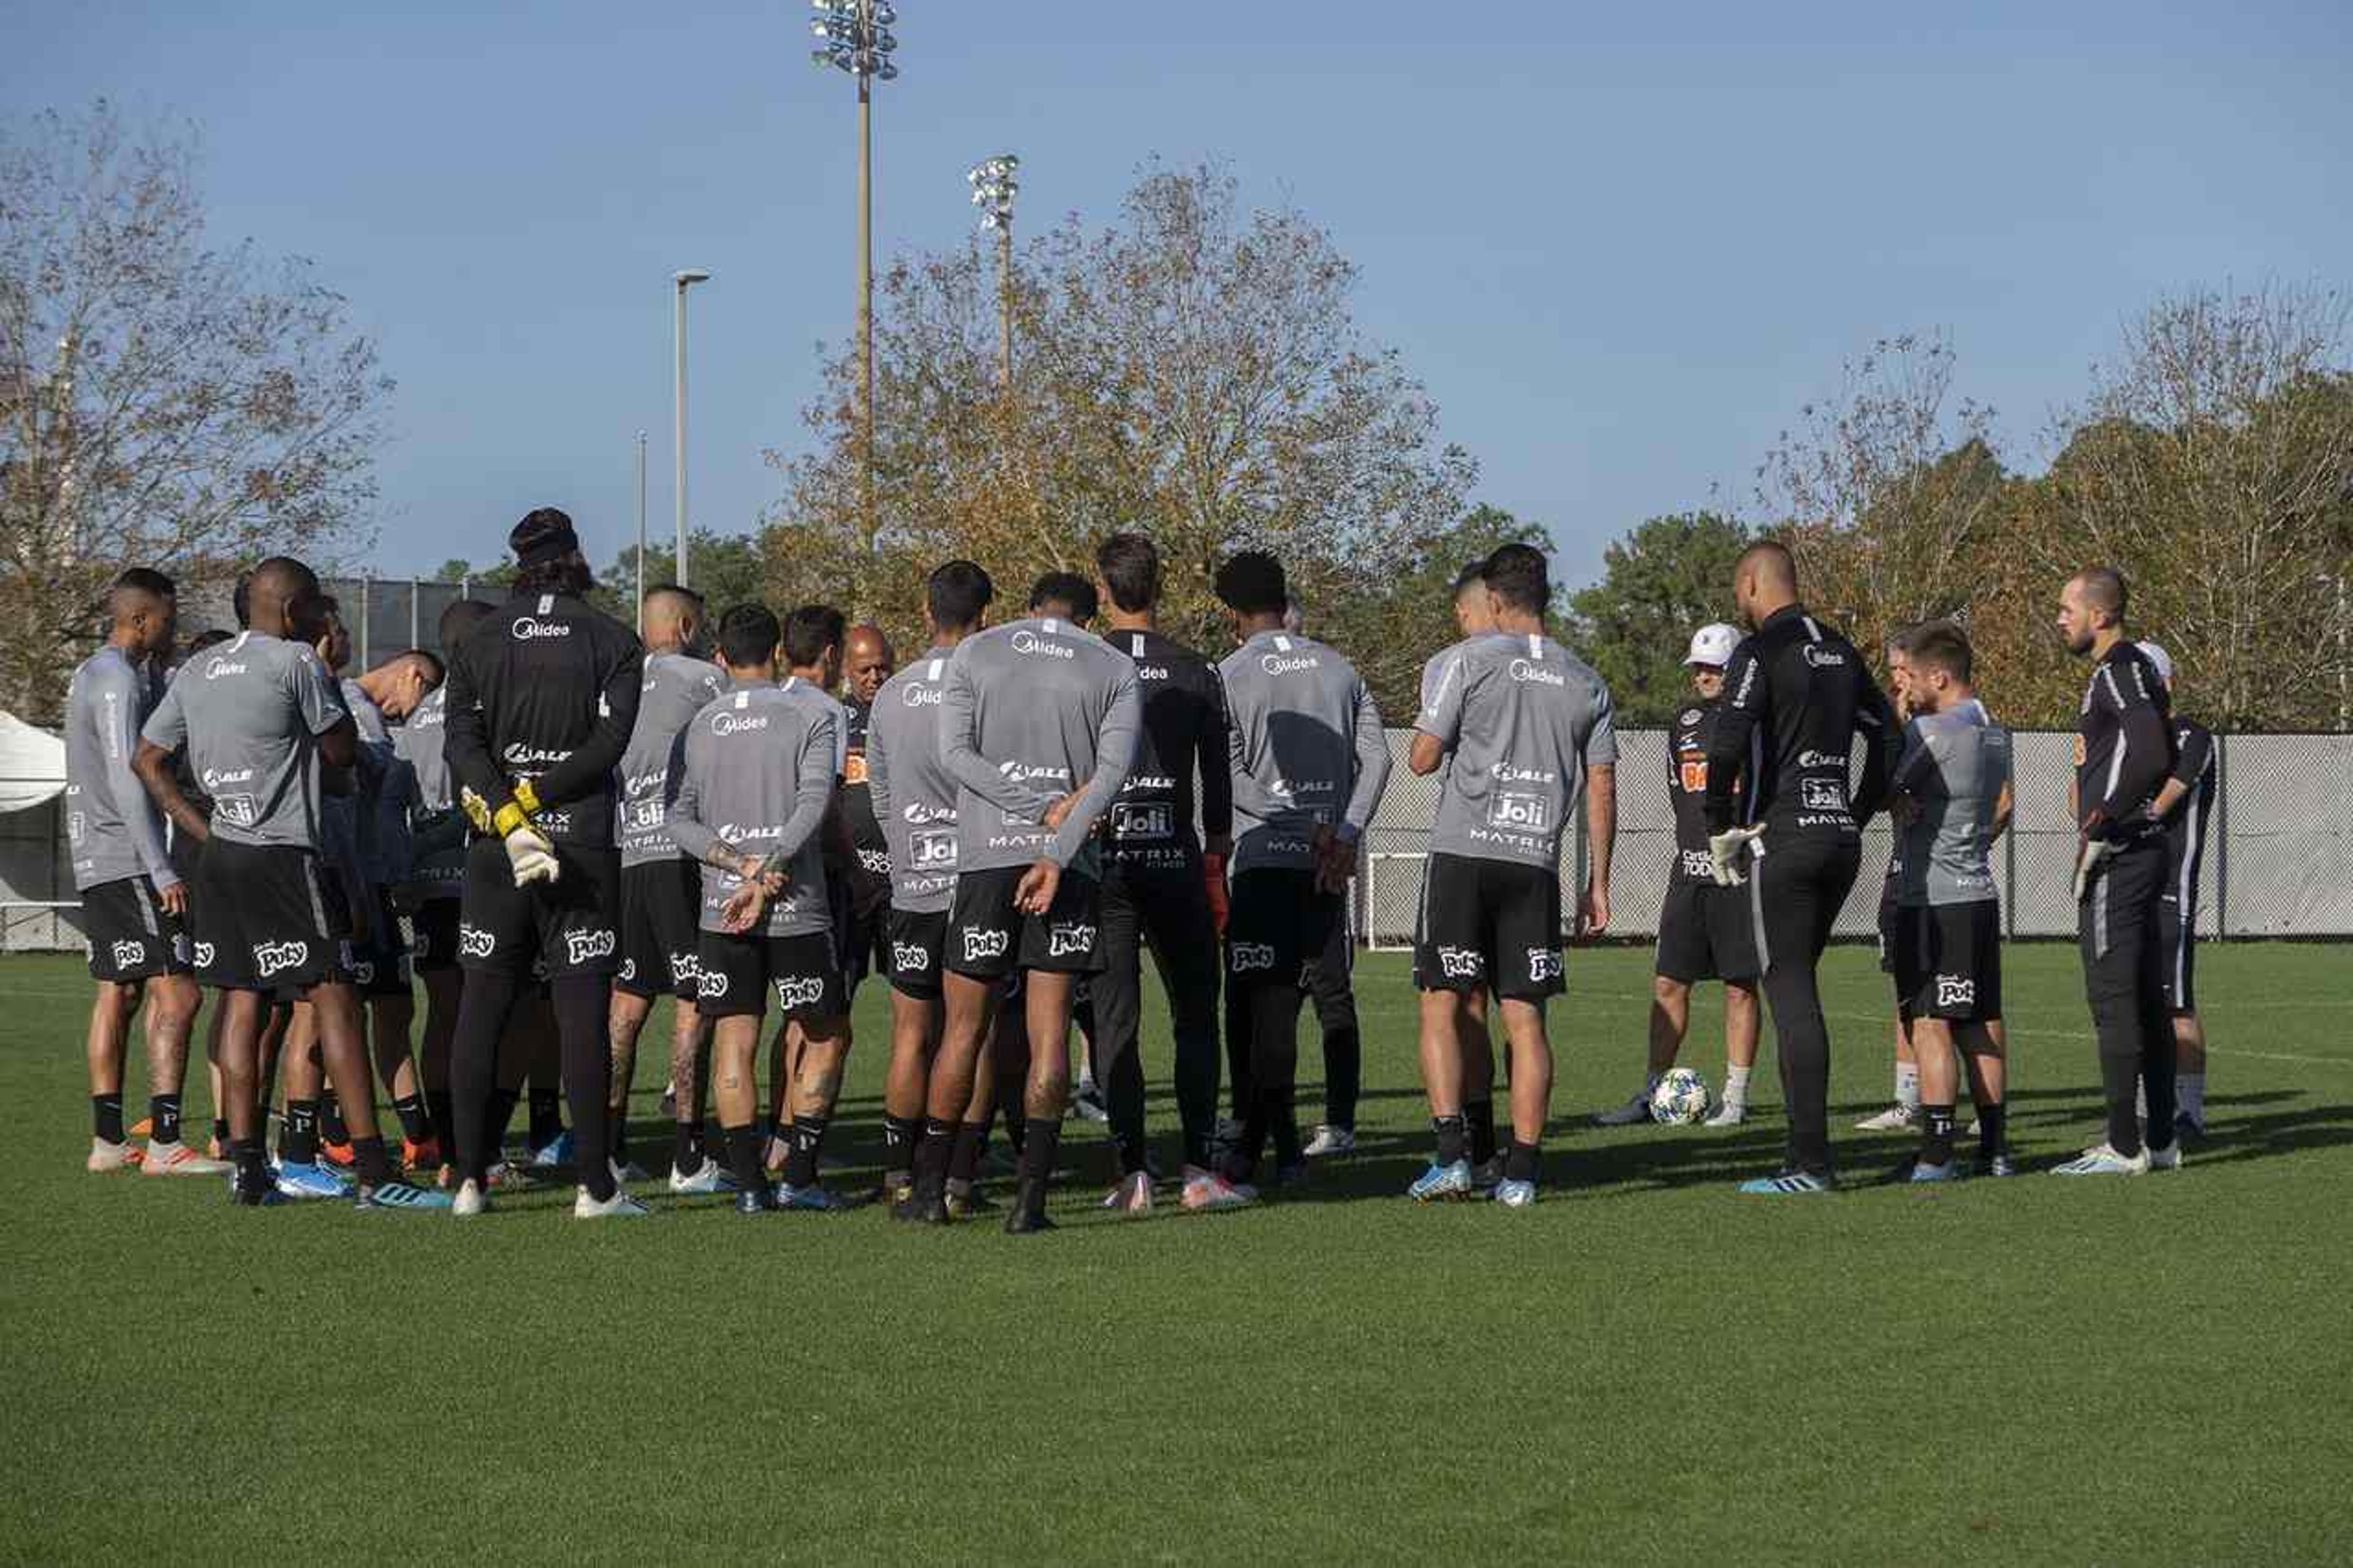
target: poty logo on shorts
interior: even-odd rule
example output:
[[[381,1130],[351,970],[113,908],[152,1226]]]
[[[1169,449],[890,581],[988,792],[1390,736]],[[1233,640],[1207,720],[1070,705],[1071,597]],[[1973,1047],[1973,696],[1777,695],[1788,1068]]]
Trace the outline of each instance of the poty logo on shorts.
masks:
[[[1320,660],[1311,656],[1287,656],[1268,654],[1262,656],[1260,662],[1263,671],[1271,677],[1320,668]]]
[[[697,994],[699,998],[707,1002],[725,997],[729,988],[729,976],[724,973],[712,972],[699,974]]]
[[[1478,951],[1441,945],[1437,951],[1441,974],[1448,979],[1479,979],[1484,973],[1484,955]]]
[[[1078,922],[1056,922],[1050,926],[1049,956],[1084,955],[1092,953],[1097,928],[1093,924]]]
[[[1526,950],[1528,974],[1532,983],[1541,983],[1559,978],[1563,975],[1562,957],[1558,950],[1538,947],[1532,947]]]
[[[194,959],[196,965],[202,968],[208,968],[214,964],[216,949],[212,942],[199,942],[194,945]]]
[[[183,963],[188,963],[190,958],[190,945],[188,938],[184,934],[175,934],[173,938],[173,954],[175,960]]]
[[[698,980],[700,976],[699,958],[696,954],[689,952],[669,954],[669,964],[674,986],[682,985],[691,980]]]
[[[496,943],[494,934],[487,930],[461,923],[459,932],[459,951],[463,957],[488,958],[495,952]]]
[[[306,942],[262,942],[254,946],[253,952],[259,977],[266,979],[280,972],[304,963],[310,955]]]
[[[963,954],[965,962],[976,962],[1002,956],[1008,951],[1010,932],[1003,930],[965,929],[963,933]]]
[[[723,710],[713,715],[709,727],[713,734],[723,736],[746,731],[763,731],[769,727],[770,718],[765,714],[740,713],[731,709]]]
[[[375,978],[375,966],[373,960],[360,960],[351,964],[352,977],[355,984],[364,986],[372,984]]]
[[[820,976],[776,977],[774,983],[780,1007],[787,1010],[817,1006],[824,1001],[827,989],[825,982]]]
[[[1270,943],[1235,942],[1230,945],[1229,955],[1230,969],[1235,973],[1270,971],[1275,966],[1276,955],[1273,946]]]
[[[1016,632],[1009,640],[1016,654],[1029,656],[1040,656],[1071,660],[1076,657],[1074,648],[1025,630]]]
[[[616,933],[610,929],[566,931],[567,962],[575,965],[612,955],[616,947]]]
[[[901,973],[928,973],[931,968],[931,952],[923,944],[894,942],[892,945],[893,967]]]
[[[112,943],[112,958],[116,966],[125,968],[143,964],[146,960],[146,949],[143,942],[135,941],[117,941]]]
[[[1973,977],[1938,973],[1936,977],[1937,1007],[1974,1006],[1976,987]]]
[[[1566,675],[1525,658],[1514,658],[1509,668],[1509,674],[1515,682],[1535,682],[1556,688],[1566,688]]]
[[[541,621],[533,616],[520,616],[512,623],[511,630],[512,637],[518,640],[532,640],[567,637],[572,635],[573,627],[567,623]]]
[[[637,968],[633,956],[625,958],[618,970],[617,978],[623,982],[634,981],[636,977]]]

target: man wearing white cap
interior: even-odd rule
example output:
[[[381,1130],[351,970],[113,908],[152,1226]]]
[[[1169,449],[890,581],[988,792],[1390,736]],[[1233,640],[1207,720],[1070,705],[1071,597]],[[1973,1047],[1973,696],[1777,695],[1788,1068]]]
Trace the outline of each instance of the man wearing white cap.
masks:
[[[2164,825],[2168,852],[2168,873],[2158,915],[2159,944],[2166,964],[2166,987],[2176,1045],[2177,1133],[2203,1136],[2206,1042],[2194,993],[2194,950],[2199,875],[2218,784],[2214,736],[2205,726],[2175,711],[2170,717],[2178,755],[2177,764],[2152,804],[2151,814]],[[2171,696],[2178,696],[2174,664],[2166,649],[2151,640],[2138,645]]]
[[[1717,885],[1711,870],[1705,806],[1708,746],[1721,710],[1725,670],[1741,635],[1728,623],[1702,626],[1693,636],[1685,661],[1699,700],[1677,712],[1670,736],[1668,786],[1675,821],[1676,852],[1660,923],[1649,1036],[1647,1084],[1623,1104],[1594,1117],[1599,1125],[1627,1125],[1648,1118],[1651,1091],[1674,1062],[1688,1025],[1691,989],[1697,981],[1720,977],[1725,984],[1726,1078],[1719,1109],[1709,1119],[1709,1126],[1734,1126],[1745,1120],[1747,1088],[1759,1041],[1759,1016],[1756,982],[1760,968],[1747,904],[1738,889]]]

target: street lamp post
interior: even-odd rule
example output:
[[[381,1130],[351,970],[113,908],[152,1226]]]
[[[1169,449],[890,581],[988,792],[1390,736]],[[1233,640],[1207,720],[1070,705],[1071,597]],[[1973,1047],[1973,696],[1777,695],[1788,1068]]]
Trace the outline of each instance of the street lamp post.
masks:
[[[673,581],[682,588],[689,584],[688,534],[686,296],[690,287],[712,278],[708,270],[690,268],[674,272],[674,447],[675,548]]]
[[[873,493],[874,373],[872,342],[871,195],[871,82],[894,79],[899,71],[892,58],[898,42],[889,28],[898,19],[892,0],[811,0],[818,16],[811,23],[812,32],[823,44],[810,54],[814,64],[839,68],[855,78],[859,112],[858,188],[857,338],[859,404],[857,416],[862,528],[870,548],[877,531]]]
[[[1000,326],[999,371],[1001,392],[1009,401],[1012,388],[1012,320],[1013,314],[1011,229],[1019,160],[1014,153],[1003,153],[984,161],[967,173],[974,204],[982,208],[981,223],[997,233]]]
[[[639,430],[636,438],[637,479],[637,542],[635,597],[637,605],[637,630],[641,637],[644,630],[644,605],[646,584],[646,557],[648,547],[648,471],[647,431]]]

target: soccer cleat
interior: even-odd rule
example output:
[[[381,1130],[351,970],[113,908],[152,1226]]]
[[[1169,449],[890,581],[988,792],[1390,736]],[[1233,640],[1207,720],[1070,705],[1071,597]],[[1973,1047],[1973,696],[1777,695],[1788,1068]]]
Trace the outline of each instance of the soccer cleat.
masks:
[[[946,1225],[957,1216],[951,1208],[944,1194],[924,1194],[916,1190],[892,1205],[890,1213],[893,1220],[907,1223],[935,1225]]]
[[[1630,1125],[1652,1120],[1650,1091],[1646,1090],[1633,1095],[1622,1104],[1595,1114],[1591,1119],[1594,1124],[1603,1126],[1616,1126]]]
[[[485,1213],[490,1205],[484,1186],[470,1178],[459,1184],[451,1200],[450,1212],[455,1217],[474,1217]]]
[[[1988,1178],[2005,1178],[2017,1174],[2015,1164],[2006,1152],[1980,1158],[1977,1163],[1975,1173],[1978,1176]]]
[[[453,1208],[453,1200],[448,1194],[400,1182],[392,1182],[371,1187],[364,1185],[359,1188],[353,1202],[354,1208],[364,1211],[435,1211]]]
[[[1716,1110],[1704,1120],[1704,1125],[1709,1127],[1727,1127],[1742,1125],[1747,1116],[1745,1102],[1725,1100],[1718,1107]]]
[[[548,1144],[532,1150],[529,1162],[533,1170],[550,1170],[572,1163],[574,1152],[574,1138],[570,1130],[566,1129]]]
[[[1472,1167],[1472,1179],[1474,1193],[1492,1196],[1493,1191],[1504,1180],[1505,1156],[1499,1152]]]
[[[1877,1114],[1855,1123],[1853,1130],[1866,1131],[1901,1131],[1913,1128],[1916,1119],[1916,1109],[1898,1102]]]
[[[272,1185],[258,1188],[241,1188],[233,1182],[229,1187],[232,1206],[278,1206],[292,1202]]]
[[[608,1168],[617,1184],[647,1181],[651,1178],[645,1170],[632,1162],[626,1163],[619,1160],[608,1158]]]
[[[1932,1163],[1923,1161],[1914,1160],[1907,1180],[1914,1184],[1947,1183],[1960,1181],[1962,1174],[1957,1162],[1949,1161],[1940,1163]]]
[[[623,1189],[617,1188],[610,1198],[602,1201],[594,1198],[583,1185],[577,1191],[572,1214],[575,1219],[644,1217],[651,1213],[645,1205]]]
[[[1153,1207],[1152,1182],[1147,1173],[1136,1172],[1123,1178],[1101,1201],[1100,1206],[1105,1209],[1134,1215],[1148,1214]]]
[[[1100,1090],[1092,1082],[1081,1085],[1071,1100],[1071,1109],[1085,1121],[1100,1123],[1107,1123],[1109,1120],[1108,1110],[1101,1096]]]
[[[340,1199],[350,1195],[350,1185],[339,1175],[313,1163],[281,1163],[276,1168],[276,1187],[283,1195],[297,1199]]]
[[[779,1206],[773,1189],[763,1184],[751,1188],[740,1188],[736,1191],[733,1206],[737,1214],[748,1215],[776,1212]]]
[[[2146,1150],[2129,1157],[2124,1156],[2105,1142],[2086,1150],[2081,1157],[2054,1167],[2050,1173],[2060,1176],[2138,1175],[2149,1172],[2151,1162]]]
[[[1535,1182],[1516,1179],[1505,1179],[1497,1184],[1493,1194],[1493,1201],[1509,1208],[1523,1208],[1533,1206],[1537,1200],[1537,1189]]]
[[[323,1161],[340,1170],[349,1171],[355,1165],[356,1158],[355,1152],[351,1142],[322,1140],[319,1151]]]
[[[1743,1194],[1757,1195],[1799,1195],[1828,1193],[1835,1190],[1835,1180],[1829,1175],[1799,1170],[1785,1170],[1771,1176],[1750,1179],[1740,1184],[1737,1190]]]
[[[1235,1183],[1220,1173],[1191,1169],[1186,1173],[1181,1199],[1182,1206],[1189,1211],[1201,1212],[1239,1208],[1256,1203],[1258,1195],[1255,1188],[1246,1184]]]
[[[681,1175],[673,1165],[668,1179],[669,1189],[674,1195],[701,1195],[736,1192],[739,1187],[733,1177],[718,1161],[706,1157],[692,1173]]]
[[[522,1169],[504,1160],[492,1163],[486,1173],[485,1183],[488,1187],[500,1189],[517,1188],[530,1184],[530,1178]]]
[[[1472,1167],[1467,1160],[1459,1160],[1442,1166],[1434,1162],[1409,1185],[1407,1195],[1418,1202],[1455,1201],[1470,1197],[1473,1191]]]
[[[779,1183],[774,1191],[778,1207],[786,1210],[813,1212],[839,1212],[851,1205],[820,1184],[812,1184],[797,1186],[788,1183]]]
[[[1277,1166],[1271,1184],[1274,1187],[1295,1190],[1306,1186],[1310,1182],[1310,1169],[1303,1159],[1289,1164]]]
[[[973,1184],[951,1178],[945,1184],[944,1199],[947,1214],[953,1218],[961,1219],[970,1215],[995,1212],[997,1205]]]
[[[109,1142],[94,1136],[85,1167],[91,1173],[106,1173],[129,1168],[141,1163],[142,1156],[140,1148],[127,1140],[121,1142]]]
[[[422,1140],[403,1139],[401,1162],[403,1170],[409,1174],[421,1176],[435,1173],[443,1165],[442,1147],[438,1137],[429,1134]]]
[[[2178,1142],[2187,1139],[2202,1139],[2206,1136],[2207,1131],[2202,1116],[2194,1116],[2185,1110],[2176,1114],[2173,1124]]]
[[[140,1163],[141,1173],[149,1176],[217,1176],[234,1169],[230,1162],[199,1155],[185,1143],[161,1144],[150,1142]]]
[[[1303,1153],[1305,1158],[1314,1159],[1350,1153],[1355,1150],[1356,1142],[1355,1131],[1349,1128],[1325,1123],[1317,1125]]]
[[[1037,1234],[1059,1228],[1044,1211],[1044,1183],[1036,1177],[1023,1181],[1017,1201],[1008,1207],[1003,1229],[1007,1235]]]
[[[2150,1147],[2144,1149],[2150,1171],[2179,1171],[2183,1165],[2183,1152],[2181,1141],[2178,1138],[2163,1149]]]

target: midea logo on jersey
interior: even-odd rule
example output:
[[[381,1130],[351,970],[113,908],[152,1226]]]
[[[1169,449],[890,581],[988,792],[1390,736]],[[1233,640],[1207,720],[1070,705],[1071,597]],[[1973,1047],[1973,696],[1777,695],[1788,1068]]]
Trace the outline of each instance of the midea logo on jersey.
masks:
[[[1074,659],[1075,649],[1025,630],[1015,633],[1009,641],[1016,653],[1027,656],[1041,656],[1065,659]]]
[[[610,929],[565,932],[568,963],[575,964],[613,955],[616,946],[616,933]]]
[[[1940,1007],[1974,1006],[1976,987],[1973,977],[1940,974],[1936,977],[1936,1005]]]
[[[531,640],[568,637],[573,632],[572,625],[566,623],[546,622],[526,616],[513,621],[511,627],[512,637],[519,640]]]
[[[1056,922],[1050,927],[1049,956],[1085,955],[1093,952],[1096,927],[1091,923],[1070,922]]]
[[[253,950],[259,978],[267,979],[280,972],[303,963],[308,958],[308,943],[300,942],[258,943]]]
[[[1562,955],[1556,950],[1536,947],[1526,949],[1528,974],[1532,983],[1540,983],[1563,977]]]
[[[1810,666],[1817,668],[1837,668],[1844,666],[1846,660],[1844,655],[1837,650],[1809,643],[1803,647],[1802,656]]]
[[[1034,766],[1016,761],[1009,760],[998,765],[998,773],[1009,782],[1019,783],[1045,780],[1060,783],[1068,783],[1071,771],[1066,767]]]
[[[780,1008],[788,1010],[817,1006],[825,999],[826,986],[823,979],[818,977],[777,977],[774,983]]]
[[[744,731],[761,731],[769,728],[770,719],[766,714],[743,714],[729,709],[713,715],[709,727],[713,734],[723,736]]]
[[[1320,659],[1306,656],[1294,656],[1287,657],[1272,654],[1263,655],[1261,660],[1261,668],[1267,675],[1275,676],[1309,670],[1320,668]]]
[[[459,951],[463,957],[486,958],[494,954],[496,944],[494,934],[490,931],[461,923],[459,932]]]
[[[1271,943],[1235,942],[1229,945],[1230,966],[1234,973],[1272,970],[1275,963],[1275,950]]]
[[[1481,952],[1441,945],[1437,951],[1442,976],[1451,979],[1479,979],[1484,974],[1484,956]]]
[[[893,942],[892,950],[894,969],[901,973],[928,973],[931,968],[931,954],[928,948],[922,943]]]
[[[1509,668],[1509,674],[1515,682],[1534,682],[1564,689],[1567,680],[1563,674],[1525,658],[1514,658]]]
[[[969,963],[1003,956],[1008,949],[1010,933],[1003,930],[966,929],[963,933],[964,961]]]
[[[1699,723],[1703,716],[1702,711],[1697,709],[1690,709],[1683,711],[1679,717],[1677,721],[1679,725],[1688,727]]]
[[[1139,664],[1136,669],[1136,676],[1139,680],[1162,680],[1169,678],[1169,670],[1164,667]]]
[[[203,678],[208,680],[248,673],[248,666],[243,661],[216,658],[206,661],[202,671]]]
[[[1555,782],[1556,776],[1553,772],[1515,767],[1507,763],[1498,762],[1491,767],[1491,776],[1499,782],[1546,784]]]
[[[125,968],[143,964],[146,960],[146,950],[143,942],[133,941],[117,941],[112,943],[112,958],[116,966]]]
[[[928,687],[918,685],[910,685],[902,690],[902,705],[911,709],[924,706],[935,706],[941,704],[944,689],[939,687]]]

